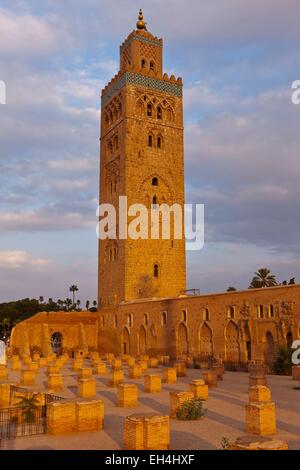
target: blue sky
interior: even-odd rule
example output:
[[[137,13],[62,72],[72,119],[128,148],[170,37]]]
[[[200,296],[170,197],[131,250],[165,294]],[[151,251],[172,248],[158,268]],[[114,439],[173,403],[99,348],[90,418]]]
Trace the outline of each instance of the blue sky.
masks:
[[[7,84],[7,104],[0,107],[0,301],[25,297],[66,298],[70,284],[78,284],[81,301],[96,299],[97,261],[97,243],[95,233],[98,190],[100,89],[112,78],[118,67],[119,46],[135,26],[138,9],[143,7],[149,31],[164,39],[164,70],[184,78],[186,201],[204,203],[206,214],[206,237],[204,250],[187,256],[188,287],[200,288],[202,292],[223,291],[230,285],[246,289],[254,270],[263,266],[269,266],[280,280],[294,276],[300,278],[299,246],[300,106],[291,104],[291,83],[300,77],[299,21],[300,5],[297,0],[204,0],[200,2],[192,0],[145,0],[142,4],[133,0],[2,1],[0,9],[0,78]]]

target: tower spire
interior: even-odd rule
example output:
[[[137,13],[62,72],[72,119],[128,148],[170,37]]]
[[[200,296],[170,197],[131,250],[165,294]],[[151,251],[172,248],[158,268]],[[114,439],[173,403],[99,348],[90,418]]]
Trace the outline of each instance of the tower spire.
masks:
[[[139,11],[138,21],[136,25],[138,30],[147,30],[146,23],[144,21],[143,12],[141,8]]]

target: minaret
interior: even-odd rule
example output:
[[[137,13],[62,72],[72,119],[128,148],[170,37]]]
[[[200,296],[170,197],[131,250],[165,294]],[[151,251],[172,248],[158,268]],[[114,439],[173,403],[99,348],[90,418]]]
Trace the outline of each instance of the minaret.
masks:
[[[132,204],[141,203],[150,208],[152,204],[176,204],[184,205],[184,158],[183,123],[182,80],[163,73],[163,41],[150,33],[147,29],[141,9],[135,31],[131,32],[120,48],[120,71],[102,91],[101,114],[100,199],[100,203],[112,203],[118,212],[119,206],[119,196],[128,196],[128,207]],[[172,238],[168,240],[99,240],[99,258],[98,299],[100,308],[113,307],[121,302],[140,298],[169,297],[178,296],[186,287],[185,254],[185,241]]]

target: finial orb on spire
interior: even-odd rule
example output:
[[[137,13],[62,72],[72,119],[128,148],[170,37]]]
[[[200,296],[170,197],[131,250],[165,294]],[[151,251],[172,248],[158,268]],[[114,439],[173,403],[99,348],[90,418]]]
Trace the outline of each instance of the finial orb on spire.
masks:
[[[136,25],[138,30],[147,30],[146,23],[144,21],[143,12],[141,8],[139,11],[138,21]]]

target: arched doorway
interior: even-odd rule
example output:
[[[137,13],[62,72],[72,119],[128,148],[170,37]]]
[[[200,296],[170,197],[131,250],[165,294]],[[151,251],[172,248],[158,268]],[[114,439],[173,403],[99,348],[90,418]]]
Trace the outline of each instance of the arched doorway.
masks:
[[[247,340],[249,341],[246,341],[246,345],[247,357],[247,361],[251,361],[252,356],[251,349],[251,340]]]
[[[290,348],[292,347],[293,340],[293,336],[291,332],[288,332],[286,337],[287,347]]]
[[[146,333],[144,326],[141,326],[139,332],[138,342],[139,346],[139,354],[141,354],[143,355],[147,353]]]
[[[204,359],[206,359],[213,356],[213,337],[212,332],[209,326],[205,323],[201,326],[200,331],[200,357]]]
[[[230,321],[227,326],[226,329],[226,336],[225,340],[226,350],[226,361],[232,363],[236,364],[240,362],[240,356],[239,337],[239,333],[237,325],[232,321]]]
[[[63,337],[61,333],[60,332],[56,332],[52,334],[51,339],[51,348],[54,354],[60,354],[62,350]]]
[[[265,362],[267,365],[271,365],[273,363],[275,355],[275,345],[272,333],[271,332],[267,332],[266,336],[265,351]]]
[[[246,321],[244,324],[245,346],[246,344],[246,359],[247,361],[251,361],[252,359],[252,353],[251,340],[251,336],[248,322]]]
[[[121,350],[122,354],[130,354],[130,336],[129,332],[127,328],[124,328],[121,337]]]
[[[185,325],[181,323],[179,326],[178,331],[178,342],[177,346],[178,354],[180,355],[184,355],[188,354],[188,336],[187,329]]]

